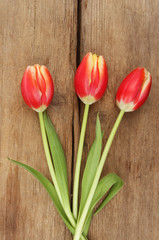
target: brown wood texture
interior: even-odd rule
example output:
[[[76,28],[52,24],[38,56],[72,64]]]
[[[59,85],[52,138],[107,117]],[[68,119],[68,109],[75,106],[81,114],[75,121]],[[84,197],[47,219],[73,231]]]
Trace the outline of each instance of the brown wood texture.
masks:
[[[159,237],[159,190],[158,186],[159,178],[159,147],[158,149],[159,139],[158,133],[159,127],[159,123],[158,119],[159,111],[158,105],[159,87],[159,70],[158,65],[159,59],[158,55],[159,51],[159,1],[142,0],[132,1],[118,1],[112,0],[110,1],[90,0],[81,1],[81,24],[80,28],[81,34],[80,49],[81,59],[87,52],[92,51],[99,55],[103,54],[107,62],[109,79],[105,96],[97,103],[90,107],[89,122],[87,130],[85,149],[85,158],[94,135],[94,126],[97,113],[99,110],[102,127],[105,133],[104,138],[105,142],[116,118],[119,111],[115,104],[115,98],[116,92],[121,81],[130,71],[139,66],[147,68],[152,73],[153,82],[150,95],[146,103],[139,109],[135,112],[125,114],[111,148],[104,168],[103,175],[111,172],[115,172],[124,180],[125,184],[122,190],[93,220],[89,234],[89,239],[94,240],[98,239],[103,240],[132,240],[136,239],[157,240]]]
[[[23,1],[17,0],[15,1],[1,1],[1,13],[0,17],[1,27],[1,52],[0,61],[1,83],[0,89],[1,105],[1,146],[0,179],[0,240],[32,240],[71,239],[71,235],[63,223],[52,203],[48,195],[38,181],[23,169],[16,166],[8,161],[7,156],[32,166],[43,173],[50,179],[43,148],[39,123],[37,113],[28,108],[21,97],[20,85],[23,74],[27,65],[31,65],[37,63],[46,65],[50,71],[54,79],[55,91],[54,100],[49,108],[49,113],[54,124],[58,132],[67,156],[68,164],[69,183],[71,184],[72,142],[72,124],[74,99],[73,80],[76,67],[76,41],[77,5],[74,0],[51,1],[35,0]]]
[[[88,236],[89,240],[135,240],[157,240],[159,235],[159,161],[158,134],[159,126],[158,122],[159,70],[158,66],[159,58],[159,2],[147,0],[126,1],[104,0],[53,0],[40,1],[1,0],[0,5],[0,44],[1,48],[0,63],[1,78],[0,83],[0,227],[0,240],[52,240],[72,239],[70,234],[60,218],[48,195],[38,182],[26,171],[8,162],[7,156],[30,165],[42,172],[46,177],[50,178],[43,149],[38,119],[38,115],[26,106],[21,96],[20,87],[21,79],[26,66],[37,63],[47,65],[53,77],[55,88],[55,95],[48,111],[59,135],[66,153],[70,188],[72,184],[72,159],[76,156],[79,133],[79,114],[81,123],[83,111],[83,104],[78,105],[78,101],[74,94],[73,81],[76,65],[76,53],[78,65],[85,54],[90,51],[99,55],[103,55],[107,62],[109,78],[108,87],[104,97],[90,108],[82,166],[84,169],[84,163],[95,134],[95,124],[97,112],[100,112],[100,120],[105,133],[104,138],[105,143],[119,111],[115,105],[115,95],[118,87],[123,78],[133,69],[139,66],[145,67],[151,72],[153,80],[152,88],[149,98],[143,107],[135,112],[125,114],[113,143],[102,175],[112,172],[117,173],[125,182],[124,188],[98,215],[93,218]]]

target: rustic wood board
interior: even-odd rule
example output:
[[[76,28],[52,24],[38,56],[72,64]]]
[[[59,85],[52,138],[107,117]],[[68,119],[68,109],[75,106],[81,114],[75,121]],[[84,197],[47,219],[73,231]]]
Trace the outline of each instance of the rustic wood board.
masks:
[[[0,203],[0,240],[32,240],[71,239],[71,235],[60,218],[47,194],[41,186],[29,173],[7,161],[8,156],[14,159],[21,161],[34,167],[42,172],[49,178],[49,174],[42,145],[39,123],[37,114],[28,108],[23,101],[20,90],[20,84],[23,73],[27,65],[37,63],[46,65],[53,76],[55,85],[55,95],[52,103],[48,111],[60,137],[67,156],[69,181],[70,189],[72,184],[71,174],[72,170],[72,159],[76,156],[79,133],[79,112],[81,123],[83,111],[83,104],[79,105],[73,89],[73,79],[76,67],[76,52],[78,65],[84,55],[90,51],[104,55],[108,65],[109,81],[107,91],[103,98],[97,103],[91,106],[87,130],[82,167],[84,168],[84,164],[88,150],[94,138],[94,130],[97,112],[99,111],[102,127],[105,133],[104,138],[105,142],[119,111],[115,105],[115,95],[118,87],[123,78],[135,67],[143,66],[152,72],[153,82],[151,93],[145,105],[136,112],[125,115],[114,141],[106,164],[104,168],[103,175],[113,171],[125,180],[125,186],[118,196],[108,204],[108,206],[93,219],[89,233],[89,240],[115,240],[119,239],[126,240],[157,240],[159,235],[159,190],[158,186],[159,178],[158,150],[159,137],[157,133],[159,129],[158,120],[159,111],[158,107],[159,85],[158,53],[159,49],[159,2],[147,0],[143,1],[87,0],[80,1],[67,0],[39,1],[1,0],[0,5],[0,31],[1,35],[0,40],[1,51],[0,60],[1,79],[0,84]],[[74,144],[74,153],[72,146],[72,140]]]
[[[104,168],[103,175],[113,171],[126,181],[124,187],[115,199],[110,202],[104,210],[94,217],[89,234],[89,239],[94,240],[98,239],[103,240],[116,240],[120,239],[125,240],[151,240],[157,240],[159,237],[159,189],[158,185],[159,179],[159,150],[158,146],[159,142],[159,123],[158,119],[159,113],[158,103],[159,89],[159,70],[158,66],[159,58],[159,31],[158,27],[159,23],[159,1],[141,0],[134,1],[96,0],[86,0],[81,2],[80,9],[81,9],[80,44],[80,59],[89,51],[95,52],[97,55],[103,54],[107,62],[109,79],[108,86],[106,93],[102,100],[95,104],[90,108],[89,123],[87,130],[84,160],[94,136],[94,128],[97,111],[99,111],[103,130],[105,131],[104,142],[106,141],[117,115],[119,111],[115,105],[115,98],[116,92],[121,81],[130,71],[139,66],[145,67],[151,72],[153,80],[152,89],[148,100],[142,108],[133,113],[129,113],[125,114],[110,151],[107,161]],[[83,106],[81,103],[81,112],[83,112]]]
[[[0,180],[0,240],[32,240],[71,239],[71,235],[61,220],[48,195],[36,179],[24,170],[7,161],[7,157],[9,157],[30,165],[39,170],[46,176],[49,177],[49,172],[47,166],[42,143],[39,123],[37,114],[26,106],[21,96],[20,87],[21,80],[26,67],[33,64],[37,63],[46,65],[50,71],[53,77],[55,86],[55,95],[52,103],[49,109],[50,116],[55,125],[60,137],[67,156],[68,165],[69,182],[71,186],[72,144],[72,124],[74,100],[73,82],[74,74],[76,67],[76,39],[77,5],[74,0],[51,1],[35,0],[23,1],[17,0],[13,1],[7,0],[2,0],[0,4],[1,14],[0,13],[1,31],[1,44],[0,69],[1,75],[0,88],[1,112],[0,117],[1,125],[0,129],[1,133]]]

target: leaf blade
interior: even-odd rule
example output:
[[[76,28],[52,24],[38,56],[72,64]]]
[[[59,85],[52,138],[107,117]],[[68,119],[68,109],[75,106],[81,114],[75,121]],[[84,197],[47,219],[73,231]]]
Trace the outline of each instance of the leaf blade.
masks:
[[[113,173],[110,173],[101,179],[98,184],[90,207],[89,210],[87,217],[88,220],[88,218],[92,212],[95,206],[98,202],[99,201],[103,198],[105,194],[109,191],[109,192],[105,199],[104,200],[97,209],[94,214],[95,215],[113,198],[121,189],[124,183],[122,179],[120,177]],[[110,190],[113,189],[112,191]]]
[[[91,188],[92,183],[94,179],[99,162],[100,156],[101,155],[102,141],[103,134],[101,130],[100,119],[99,121],[99,117],[97,114],[96,127],[96,136],[94,141],[92,145],[88,154],[88,155],[84,172],[82,180],[82,185],[81,200],[80,204],[79,217],[83,209],[88,196],[89,192]],[[90,173],[91,171],[91,175]]]
[[[44,122],[46,130],[46,133],[47,135],[50,148],[56,176],[58,184],[63,201],[63,202],[67,208],[68,207],[70,206],[69,197],[68,185],[67,168],[65,155],[63,150],[62,145],[54,127],[45,110],[44,115]]]
[[[63,220],[65,224],[71,232],[73,235],[74,233],[74,229],[71,225],[68,219],[62,206],[58,197],[55,189],[51,182],[46,178],[40,172],[29,166],[20,162],[10,159],[9,160],[17,165],[21,166],[22,167],[26,170],[28,171],[41,183],[48,193],[56,208],[58,212]]]
[[[109,188],[110,190],[107,195],[103,202],[100,205],[95,212],[94,215],[96,215],[108,202],[120,191],[124,184],[123,180],[118,176],[116,174],[112,173],[105,176],[105,182],[107,182],[106,176],[110,177],[111,176],[110,188]],[[104,196],[105,195],[107,191],[104,191],[102,195]],[[101,181],[100,183],[99,181],[99,185],[98,187],[97,185],[97,190],[99,186],[100,188]],[[100,198],[102,198],[101,196]]]
[[[87,219],[84,225],[84,229],[83,232],[85,235],[86,237],[88,234],[88,233],[90,225],[92,218],[93,212],[92,212]]]

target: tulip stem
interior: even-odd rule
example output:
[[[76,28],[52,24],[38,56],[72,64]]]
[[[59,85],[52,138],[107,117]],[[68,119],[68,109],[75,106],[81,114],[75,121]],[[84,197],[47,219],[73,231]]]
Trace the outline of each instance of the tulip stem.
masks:
[[[89,104],[85,104],[85,106],[83,118],[82,124],[80,137],[79,142],[77,156],[75,172],[74,180],[73,193],[73,214],[75,218],[76,219],[77,219],[78,209],[78,197],[79,183],[80,171],[82,156],[84,141],[86,128],[88,116],[89,108]]]
[[[121,110],[118,116],[111,132],[108,139],[106,144],[102,155],[101,158],[100,162],[98,166],[97,171],[88,196],[85,206],[81,215],[80,219],[78,219],[75,234],[73,240],[79,240],[81,235],[86,218],[95,192],[101,175],[102,171],[104,165],[110,148],[116,132],[118,128],[124,114],[124,112],[125,111]]]
[[[57,194],[62,205],[63,207],[63,203],[60,191],[58,185],[54,169],[51,157],[49,148],[46,134],[45,127],[44,123],[43,112],[39,112],[39,116],[41,132],[42,136],[43,144],[46,157],[48,166],[52,180],[56,190]]]
[[[57,194],[62,205],[63,207],[63,203],[60,191],[58,185],[58,184],[55,173],[52,161],[48,144],[48,140],[47,139],[45,127],[44,123],[43,112],[39,112],[39,116],[41,131],[43,143],[45,153],[51,177],[56,190]],[[64,209],[67,216],[71,224],[74,228],[76,227],[76,223],[72,213],[71,210],[72,209]],[[86,240],[87,238],[82,235],[81,236],[81,240]]]

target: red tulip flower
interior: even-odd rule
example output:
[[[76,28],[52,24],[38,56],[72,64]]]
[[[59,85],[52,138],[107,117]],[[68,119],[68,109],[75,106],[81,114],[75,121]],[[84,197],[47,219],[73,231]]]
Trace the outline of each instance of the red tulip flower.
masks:
[[[116,99],[117,106],[122,110],[126,112],[130,112],[135,110],[139,108],[146,100],[149,94],[151,88],[152,78],[149,72],[144,68],[137,68],[131,72],[122,82],[117,92]]]
[[[23,76],[21,84],[21,89],[22,95],[26,104],[34,110],[38,112],[42,112],[48,107],[52,100],[54,93],[54,87],[52,78],[48,70],[45,66],[41,66],[37,64],[33,66],[28,66]]]
[[[88,53],[83,59],[78,68],[76,72],[74,81],[74,85],[76,92],[79,97],[85,104],[89,104],[89,105],[95,102],[100,99],[103,95],[106,89],[108,81],[108,75],[106,63],[103,57],[104,56],[99,56],[98,58],[96,54]]]

